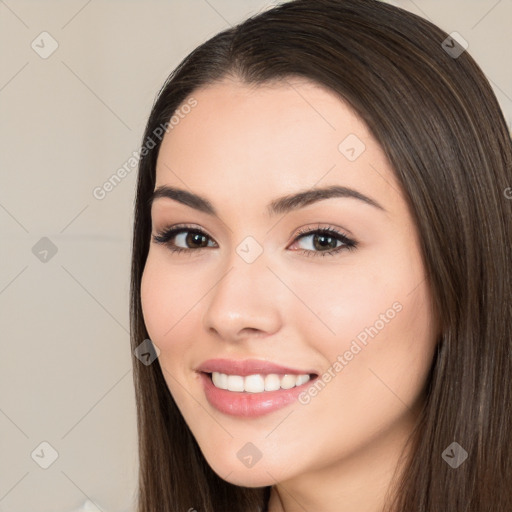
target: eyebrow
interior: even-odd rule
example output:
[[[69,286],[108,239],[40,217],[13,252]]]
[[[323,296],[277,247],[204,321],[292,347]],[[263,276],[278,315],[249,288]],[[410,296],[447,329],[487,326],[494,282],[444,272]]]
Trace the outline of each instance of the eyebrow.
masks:
[[[347,187],[334,185],[329,187],[309,189],[275,199],[271,201],[267,207],[267,212],[270,216],[290,212],[304,207],[319,201],[337,197],[342,198],[353,198],[372,206],[381,210],[386,211],[377,201],[353,189]],[[155,200],[162,198],[168,198],[207,214],[214,216],[219,217],[218,213],[209,200],[194,193],[181,189],[164,185],[155,189],[148,201],[150,208]]]

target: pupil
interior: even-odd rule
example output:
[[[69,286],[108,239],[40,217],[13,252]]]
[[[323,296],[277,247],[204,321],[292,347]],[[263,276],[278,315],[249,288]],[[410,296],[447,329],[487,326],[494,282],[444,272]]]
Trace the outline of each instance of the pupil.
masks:
[[[201,240],[202,238],[204,242],[205,236],[198,233],[189,233],[189,235],[187,237],[187,244],[196,244],[201,245]]]
[[[321,248],[329,247],[331,244],[332,248],[336,248],[336,241],[337,241],[334,237],[330,236],[322,235],[317,235],[314,237],[315,241],[319,239],[320,243],[318,247],[316,243],[314,244],[316,249]],[[329,242],[325,242],[328,240],[332,241],[330,245]]]

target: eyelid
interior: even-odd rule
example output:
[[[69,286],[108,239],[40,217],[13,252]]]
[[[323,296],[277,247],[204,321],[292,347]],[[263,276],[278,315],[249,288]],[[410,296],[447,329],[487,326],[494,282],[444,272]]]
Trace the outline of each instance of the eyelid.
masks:
[[[347,230],[343,228],[332,225],[328,223],[317,223],[313,225],[310,224],[305,227],[298,228],[297,230],[293,231],[291,236],[294,239],[300,236],[310,234],[319,231],[326,231],[336,233],[345,237],[345,238],[352,239],[354,238],[352,234]]]
[[[184,230],[184,231],[188,230],[189,231],[200,232],[205,235],[212,239],[214,238],[201,226],[194,224],[182,223],[173,224],[165,225],[162,228],[158,229],[154,226],[152,231],[160,234],[164,234],[171,231]]]

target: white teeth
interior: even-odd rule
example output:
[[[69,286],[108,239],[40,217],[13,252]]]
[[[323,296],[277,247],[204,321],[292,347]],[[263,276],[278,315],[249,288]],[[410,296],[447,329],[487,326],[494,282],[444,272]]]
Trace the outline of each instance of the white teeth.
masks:
[[[302,385],[310,380],[310,376],[308,375],[300,375],[297,377],[296,386]]]
[[[284,389],[290,389],[296,385],[297,376],[293,375],[284,375],[281,380],[281,387]]]
[[[227,389],[228,383],[227,375],[226,374],[222,374],[218,372],[213,372],[212,375],[212,379],[215,386],[216,387],[222,389]]]
[[[244,391],[244,377],[235,375],[228,375],[227,378],[227,389],[231,391],[242,392]]]
[[[265,390],[265,382],[263,376],[259,375],[249,375],[244,378],[244,390],[248,392],[256,393],[261,392]]]
[[[276,374],[270,374],[265,377],[265,391],[274,391],[280,389],[280,385],[281,385],[279,376]]]
[[[246,376],[229,375],[218,372],[212,372],[212,380],[215,387],[235,392],[242,392],[259,393],[265,391],[275,391],[281,389],[290,389],[296,386],[300,386],[310,380],[310,376],[306,374],[300,375],[284,374],[286,375],[270,374],[265,376],[260,374],[254,374]]]

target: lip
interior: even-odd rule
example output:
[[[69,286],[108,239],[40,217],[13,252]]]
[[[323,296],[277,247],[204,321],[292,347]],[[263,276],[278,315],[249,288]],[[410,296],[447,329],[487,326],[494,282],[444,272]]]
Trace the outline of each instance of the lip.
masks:
[[[265,361],[257,360],[250,360],[240,361],[224,359],[214,359],[203,362],[196,370],[200,376],[206,398],[210,405],[222,413],[232,416],[251,418],[258,417],[279,410],[297,401],[298,397],[309,385],[316,380],[318,373],[310,370],[300,370],[286,367]],[[259,393],[241,392],[233,392],[215,387],[211,379],[211,372],[218,372],[243,376],[255,374],[270,374],[270,373],[299,375],[304,374],[315,375],[308,382],[290,389],[281,389],[274,391],[267,391]]]
[[[283,389],[258,393],[242,392],[233,392],[217,388],[213,384],[210,374],[201,372],[200,374],[206,398],[210,405],[222,413],[233,416],[251,418],[262,416],[283,408],[296,401],[298,397],[316,378],[312,379],[306,383],[287,390]]]
[[[196,371],[207,373],[218,372],[233,375],[246,376],[254,374],[292,374],[296,375],[309,374],[319,375],[317,371],[310,369],[295,369],[272,363],[268,361],[253,359],[240,360],[226,359],[211,359],[204,362],[196,368]]]

